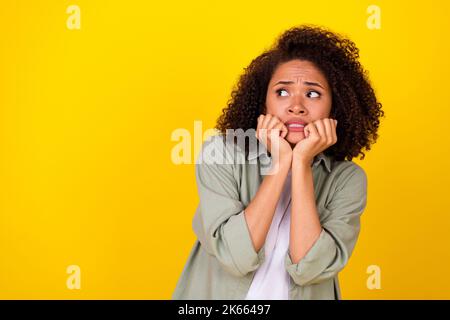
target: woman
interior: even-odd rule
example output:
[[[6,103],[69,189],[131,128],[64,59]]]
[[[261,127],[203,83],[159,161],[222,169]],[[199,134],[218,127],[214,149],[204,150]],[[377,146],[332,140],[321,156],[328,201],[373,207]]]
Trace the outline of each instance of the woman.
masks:
[[[380,117],[384,114],[364,71],[358,60],[358,50],[353,42],[321,27],[301,26],[290,29],[282,34],[274,46],[252,61],[241,77],[215,128],[221,132],[204,143],[196,169],[196,176],[200,202],[193,220],[193,228],[198,238],[193,247],[173,295],[173,299],[341,299],[338,274],[348,262],[356,243],[360,228],[360,216],[365,209],[367,196],[367,178],[363,169],[350,160],[360,154],[364,157],[363,148],[370,151],[370,145],[376,141]],[[211,147],[230,161],[207,161],[205,155]],[[235,142],[243,137],[250,142],[244,146]]]

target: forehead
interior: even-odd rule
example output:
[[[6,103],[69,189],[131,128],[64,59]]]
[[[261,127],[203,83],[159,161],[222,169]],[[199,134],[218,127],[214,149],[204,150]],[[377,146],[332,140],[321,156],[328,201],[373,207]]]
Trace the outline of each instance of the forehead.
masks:
[[[271,82],[275,82],[281,80],[304,81],[316,81],[327,86],[327,82],[325,77],[323,74],[312,62],[304,60],[290,60],[292,61],[285,62],[278,65],[271,79]]]

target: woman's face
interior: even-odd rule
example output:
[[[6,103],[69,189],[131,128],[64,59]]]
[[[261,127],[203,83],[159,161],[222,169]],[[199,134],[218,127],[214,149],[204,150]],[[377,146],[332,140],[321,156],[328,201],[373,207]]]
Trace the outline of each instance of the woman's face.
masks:
[[[266,113],[278,117],[288,128],[288,135],[284,138],[293,146],[306,137],[302,129],[287,126],[287,121],[299,121],[304,123],[305,125],[318,119],[329,118],[332,104],[332,98],[331,89],[325,77],[319,69],[310,61],[296,59],[280,64],[276,69],[268,85],[266,99]]]

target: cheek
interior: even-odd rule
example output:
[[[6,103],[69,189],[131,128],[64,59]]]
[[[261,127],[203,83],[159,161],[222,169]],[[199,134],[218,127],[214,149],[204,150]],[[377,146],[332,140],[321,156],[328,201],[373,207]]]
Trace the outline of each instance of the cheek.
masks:
[[[310,113],[312,117],[312,119],[319,119],[328,118],[330,114],[331,110],[331,105],[330,101],[326,101],[324,100],[319,102],[314,108],[310,108]]]
[[[332,106],[331,98],[327,98],[329,99],[324,100],[322,108],[323,111],[324,109],[324,116],[328,118],[331,112]]]
[[[271,97],[267,97],[266,100],[266,112],[272,114],[275,112],[276,112],[277,108],[276,101]]]
[[[280,99],[279,97],[273,95],[267,96],[266,101],[266,109],[268,113],[275,114],[277,113],[282,114],[285,112],[286,108],[290,106],[293,103],[289,100],[291,99],[283,98],[285,99]]]

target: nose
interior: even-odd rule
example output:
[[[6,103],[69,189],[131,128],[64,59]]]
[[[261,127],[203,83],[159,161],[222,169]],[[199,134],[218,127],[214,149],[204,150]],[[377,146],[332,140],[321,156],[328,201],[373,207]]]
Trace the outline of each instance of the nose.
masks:
[[[302,103],[298,100],[292,102],[294,103],[290,105],[288,109],[288,113],[291,114],[297,115],[299,114],[303,115],[307,114],[307,110]]]

